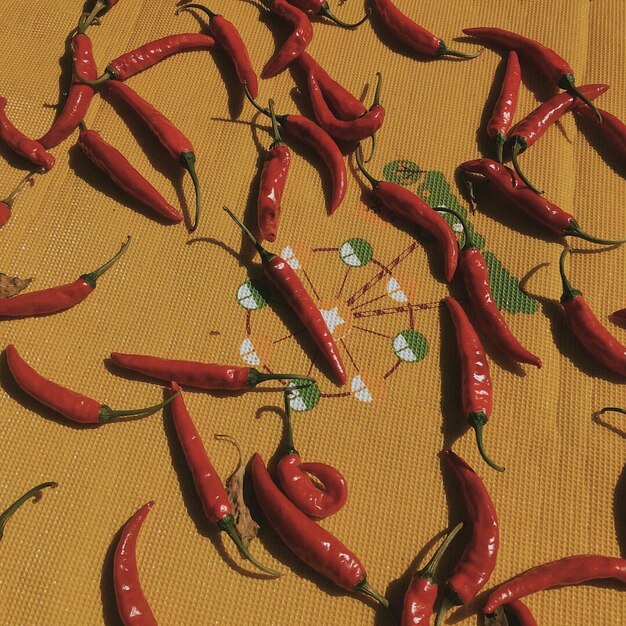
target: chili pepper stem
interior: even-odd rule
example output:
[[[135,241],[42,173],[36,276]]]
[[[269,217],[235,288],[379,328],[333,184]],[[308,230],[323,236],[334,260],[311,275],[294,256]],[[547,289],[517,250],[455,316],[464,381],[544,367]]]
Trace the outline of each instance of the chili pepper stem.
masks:
[[[498,132],[494,140],[496,145],[496,159],[499,163],[503,163],[503,149],[506,142],[506,136],[502,132]]]
[[[201,206],[201,191],[195,167],[196,157],[194,153],[189,151],[184,151],[181,155],[181,162],[183,166],[189,173],[194,186],[196,202],[195,205],[195,216],[194,220],[190,225],[190,232],[194,232],[197,228],[199,222]]]
[[[577,296],[581,295],[581,292],[573,287],[566,275],[565,270],[565,259],[569,251],[569,247],[565,247],[560,255],[559,264],[559,269],[561,277],[563,289],[563,293],[561,297],[561,302],[572,300]]]
[[[435,56],[437,57],[444,56],[449,56],[466,59],[471,59],[476,58],[482,54],[485,48],[482,48],[478,53],[472,54],[464,53],[447,47],[447,45],[442,41],[441,41],[438,49]]]
[[[38,168],[38,169],[28,172],[21,180],[18,184],[16,188],[10,193],[8,197],[1,201],[4,204],[11,208],[17,196],[27,184],[34,184],[33,178],[36,174],[40,174],[46,171]]]
[[[223,208],[227,213],[250,239],[258,253],[259,253],[263,261],[269,262],[275,255],[274,255],[261,246],[249,229],[244,225],[225,205]]]
[[[454,210],[447,207],[436,207],[437,212],[441,212],[448,213],[452,215],[457,218],[462,227],[464,234],[464,241],[463,245],[460,249],[471,248],[478,248],[478,247],[472,238],[471,233],[468,222],[461,214]]]
[[[379,185],[381,181],[373,177],[365,168],[363,162],[361,144],[359,144],[356,149],[355,154],[356,161],[360,171],[369,181],[373,188],[375,188]]]
[[[599,414],[603,414],[607,412],[614,412],[624,414],[626,414],[626,409],[621,408],[617,407],[604,407],[597,413]]]
[[[104,0],[97,0],[93,8],[90,13],[86,14],[83,26],[83,31],[79,30],[81,33],[94,22],[98,15],[107,5]]]
[[[370,17],[370,13],[368,10],[365,15],[362,19],[355,23],[348,23],[336,17],[331,11],[329,6],[326,1],[321,7],[317,15],[325,16],[336,24],[346,28],[353,29],[363,24]]]
[[[600,124],[602,123],[602,116],[594,104],[575,87],[574,80],[574,76],[571,74],[565,74],[558,83],[558,86],[568,92],[580,99],[584,103],[593,110]]]
[[[626,243],[626,239],[618,240],[607,240],[595,237],[581,230],[577,222],[572,220],[571,225],[563,233],[563,234],[577,237],[590,242],[605,245],[619,245]]]
[[[515,171],[526,186],[540,195],[543,195],[544,191],[539,191],[526,177],[522,171],[519,165],[517,157],[524,149],[524,145],[518,141],[517,136],[515,142],[512,148],[512,161]]]
[[[253,97],[250,92],[246,81],[243,81],[242,85],[244,89],[245,94],[250,103],[260,112],[268,117],[271,117],[270,111],[264,108],[260,105],[258,103]]]
[[[247,379],[250,386],[255,386],[263,382],[274,380],[302,380],[310,382],[316,382],[314,378],[308,376],[292,374],[276,373],[277,374],[271,373],[272,374],[263,373],[255,369],[251,369]]]
[[[387,599],[371,587],[369,585],[366,578],[365,578],[355,585],[354,591],[363,593],[373,598],[386,608],[389,608],[389,603]]]
[[[209,20],[214,17],[218,15],[206,7],[202,5],[194,3],[189,3],[180,7],[175,11],[175,15],[177,15],[181,12],[193,8],[197,9],[205,13],[209,18]]]
[[[0,515],[0,541],[2,538],[4,533],[4,529],[8,521],[19,508],[31,498],[35,498],[35,502],[40,498],[41,492],[44,488],[55,488],[59,485],[55,482],[45,482],[34,487],[21,496]]]
[[[435,624],[434,626],[440,626],[443,624],[443,620],[448,610],[455,606],[458,606],[458,603],[454,601],[447,596],[445,596],[442,602],[436,617]]]
[[[82,275],[81,278],[90,285],[95,288],[97,280],[116,263],[119,258],[125,253],[131,242],[131,237],[129,234],[126,241],[122,245],[119,251],[109,260],[103,265],[97,269],[89,273]]]
[[[487,464],[494,469],[499,472],[505,471],[505,468],[496,464],[487,454],[484,448],[483,435],[483,430],[484,426],[487,422],[487,417],[485,413],[481,411],[482,412],[471,414],[468,421],[475,431],[477,445],[480,455]]]
[[[293,429],[290,400],[292,388],[288,387],[284,393],[285,419],[284,433],[285,443],[283,447],[286,454],[299,454],[294,446],[293,433]]]
[[[107,422],[115,418],[130,416],[144,415],[152,413],[170,404],[181,392],[180,390],[172,395],[164,401],[156,405],[140,409],[118,410],[114,410],[104,404],[100,409],[98,417],[98,422]]]
[[[283,143],[274,109],[274,102],[271,98],[269,101],[269,110],[271,118],[273,136],[274,140],[270,147],[270,149],[274,148]]]
[[[458,533],[463,527],[463,522],[460,522],[446,537],[424,568],[416,572],[415,576],[426,579],[430,581],[435,581],[436,579],[435,572],[442,558],[448,547]]]

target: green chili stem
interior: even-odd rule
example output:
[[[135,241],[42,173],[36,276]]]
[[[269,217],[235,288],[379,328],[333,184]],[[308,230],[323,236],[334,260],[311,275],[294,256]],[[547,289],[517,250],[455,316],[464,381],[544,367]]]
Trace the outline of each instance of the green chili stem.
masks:
[[[250,103],[260,112],[268,117],[271,117],[270,111],[260,106],[257,102],[252,96],[245,80],[242,84],[244,89],[245,94]]]
[[[441,544],[425,567],[417,572],[414,576],[428,580],[432,583],[436,583],[436,578],[435,571],[448,547],[458,533],[463,527],[463,523],[461,522],[448,534],[446,538]]]
[[[359,144],[355,152],[356,161],[360,171],[369,181],[373,188],[376,188],[381,182],[381,181],[373,177],[365,168],[363,163],[361,145]]]
[[[577,296],[581,295],[581,292],[573,287],[566,275],[565,270],[565,258],[569,252],[569,247],[565,247],[560,255],[559,264],[559,269],[561,277],[563,289],[563,293],[561,297],[561,302],[572,300]]]
[[[193,8],[197,9],[205,13],[209,18],[209,20],[218,15],[206,7],[202,5],[194,3],[189,3],[180,7],[175,11],[175,15],[178,15],[182,11],[184,11]]]
[[[150,414],[170,404],[181,392],[180,390],[172,395],[164,401],[156,405],[140,409],[118,410],[114,410],[104,404],[100,409],[98,420],[100,422],[107,422],[114,418]]]
[[[201,207],[201,191],[195,167],[196,157],[194,153],[189,151],[184,151],[181,155],[181,162],[183,166],[189,173],[193,183],[195,192],[195,216],[194,220],[190,225],[190,232],[194,232],[197,228],[199,222]]]
[[[597,413],[602,414],[603,414],[607,412],[614,412],[624,414],[626,414],[626,409],[625,409],[618,407],[604,407]]]
[[[109,260],[103,265],[97,269],[89,273],[81,275],[81,278],[90,285],[95,288],[97,280],[112,266],[113,266],[120,257],[125,253],[131,242],[131,237],[129,234],[126,241],[122,245],[119,251]]]
[[[595,237],[581,230],[578,224],[575,220],[572,220],[570,226],[563,233],[563,234],[577,237],[590,242],[605,245],[619,245],[626,243],[626,239],[616,240],[608,240]]]
[[[223,208],[248,237],[253,244],[255,248],[260,255],[263,261],[268,262],[272,259],[275,255],[271,253],[261,246],[249,229],[244,225],[225,205]]]
[[[45,482],[34,487],[25,493],[6,509],[0,516],[0,540],[2,539],[7,522],[20,507],[31,498],[34,498],[36,502],[41,496],[41,491],[45,488],[55,488],[59,485],[55,482]]]
[[[464,53],[447,47],[447,45],[442,41],[441,41],[438,49],[435,56],[437,57],[446,56],[450,56],[459,58],[468,59],[476,58],[482,54],[485,48],[482,48],[478,53],[472,54]]]
[[[357,27],[363,24],[370,17],[370,13],[368,10],[365,15],[362,19],[355,23],[348,23],[343,21],[335,16],[331,11],[329,6],[326,1],[321,7],[317,14],[317,15],[326,17],[338,25],[343,27],[352,29]]]
[[[379,593],[371,587],[369,585],[366,578],[362,580],[354,586],[354,591],[363,593],[375,599],[382,605],[387,608],[389,608],[389,602],[383,595]]]
[[[602,123],[602,118],[600,113],[594,104],[578,90],[574,83],[575,83],[574,76],[571,74],[565,74],[558,83],[558,86],[580,99],[584,103],[594,111],[599,123]]]
[[[40,174],[45,172],[45,170],[38,168],[38,169],[28,172],[20,181],[15,189],[10,193],[8,197],[1,201],[4,204],[11,208],[15,199],[17,196],[27,184],[34,184],[33,178],[36,174]]]
[[[283,447],[285,451],[285,454],[299,454],[294,445],[293,434],[293,430],[291,410],[290,400],[292,389],[291,387],[286,387],[284,394],[285,417],[284,426],[284,433],[285,443]]]
[[[91,12],[83,15],[85,16],[83,30],[80,30],[80,22],[79,25],[79,32],[83,33],[96,19],[98,15],[103,9],[107,7],[107,2],[104,0],[97,0]]]
[[[519,141],[517,135],[512,150],[512,160],[514,168],[517,174],[527,187],[540,195],[544,193],[543,191],[539,191],[526,177],[522,171],[519,165],[517,157],[525,148],[524,144]]]
[[[498,132],[494,140],[496,145],[496,158],[498,163],[503,163],[503,148],[506,141],[506,137],[504,133]]]
[[[435,210],[439,212],[449,213],[457,218],[463,229],[464,233],[464,243],[461,249],[470,248],[478,248],[471,236],[471,232],[467,221],[461,214],[454,210],[447,207],[437,207]]]
[[[310,382],[316,382],[314,378],[308,376],[282,373],[274,373],[270,374],[261,372],[251,367],[248,376],[248,384],[253,387],[261,383],[272,380],[302,380]]]
[[[278,124],[274,109],[274,102],[271,98],[269,101],[269,110],[271,118],[273,136],[274,140],[270,147],[273,148],[283,143]]]
[[[487,464],[494,469],[499,472],[505,471],[505,468],[496,464],[487,454],[484,448],[483,435],[483,428],[487,421],[487,417],[485,413],[481,411],[482,412],[470,414],[469,423],[475,431],[477,445],[480,455]]]
[[[448,610],[453,607],[459,605],[447,596],[445,596],[442,602],[436,617],[435,626],[440,626],[443,624],[443,620]]]
[[[382,74],[379,70],[379,72],[376,72],[377,82],[377,83],[374,96],[373,105],[371,106],[376,106],[380,104],[380,97],[382,86]]]
[[[75,76],[82,82],[89,85],[93,86],[97,86],[109,80],[114,78],[114,76],[109,68],[106,68],[103,74],[99,77],[93,80],[85,78],[81,73],[76,73]]]

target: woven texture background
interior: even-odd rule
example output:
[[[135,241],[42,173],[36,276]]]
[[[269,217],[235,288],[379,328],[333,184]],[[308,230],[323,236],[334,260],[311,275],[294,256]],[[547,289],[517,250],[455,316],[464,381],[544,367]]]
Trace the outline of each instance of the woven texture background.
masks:
[[[342,349],[349,372],[349,385],[340,390],[315,366],[322,398],[309,411],[294,413],[296,444],[305,459],[329,462],[342,470],[351,488],[347,506],[323,524],[362,557],[372,585],[400,604],[410,573],[425,561],[441,531],[464,517],[459,491],[440,464],[438,452],[449,444],[475,467],[491,492],[501,523],[501,552],[490,586],[540,562],[578,553],[625,554],[626,543],[623,421],[618,416],[592,420],[598,407],[626,403],[623,385],[594,364],[570,338],[559,311],[558,243],[501,203],[489,203],[471,219],[493,258],[504,266],[493,287],[506,300],[506,275],[519,279],[543,262],[526,286],[539,301],[508,302],[507,320],[525,345],[543,359],[544,368],[516,370],[491,360],[496,404],[485,437],[492,456],[508,468],[501,476],[483,464],[461,416],[453,332],[447,313],[434,304],[447,294],[437,248],[417,243],[412,228],[396,228],[367,208],[367,191],[349,156],[349,189],[344,203],[331,219],[325,213],[329,174],[316,156],[296,146],[278,239],[271,250],[293,254],[324,304],[353,309]],[[242,307],[240,285],[260,276],[259,262],[220,207],[225,203],[252,223],[260,160],[271,139],[266,123],[243,100],[228,61],[220,53],[195,52],[174,57],[128,82],[183,129],[195,144],[205,200],[203,222],[192,240],[183,226],[160,225],[92,168],[76,145],[76,133],[53,151],[58,164],[17,200],[13,217],[0,233],[0,272],[35,278],[30,290],[69,282],[111,256],[129,233],[135,238],[126,256],[101,280],[93,296],[71,311],[43,318],[0,322],[0,347],[12,342],[41,374],[117,408],[154,404],[162,398],[161,386],[118,374],[104,362],[111,350],[238,364],[256,356],[275,371],[307,372],[314,350],[307,338],[278,340],[300,330],[297,322],[280,306]],[[111,583],[112,547],[118,529],[146,500],[157,500],[139,539],[138,556],[142,585],[160,624],[265,626],[393,623],[382,609],[334,588],[284,549],[269,527],[251,547],[259,559],[287,573],[280,580],[261,580],[204,519],[167,413],[97,428],[74,428],[27,398],[12,381],[3,358],[0,368],[0,503],[7,504],[35,483],[54,479],[61,485],[35,505],[28,504],[10,523],[0,549],[0,623],[4,626],[119,625]],[[488,150],[483,129],[495,96],[494,76],[502,77],[501,56],[489,48],[476,60],[424,62],[387,47],[377,21],[350,32],[318,20],[310,52],[341,84],[370,102],[375,71],[384,73],[383,102],[388,113],[370,170],[400,180],[432,202],[468,206],[454,180],[455,166]],[[626,119],[626,9],[623,0],[490,1],[450,0],[418,3],[396,0],[399,7],[457,49],[474,50],[468,41],[456,40],[467,26],[495,25],[526,34],[556,49],[575,69],[578,83],[603,82],[613,85],[598,105]],[[0,5],[0,92],[9,99],[8,114],[19,128],[37,138],[54,120],[60,82],[69,79],[64,47],[83,7],[81,0],[14,0]],[[615,239],[626,234],[626,182],[567,117],[521,159],[528,175],[590,232]],[[212,438],[217,431],[235,436],[247,457],[258,450],[266,460],[275,453],[281,434],[281,394],[260,392],[226,397],[188,391],[185,398],[217,468],[225,477],[237,463],[234,449]],[[96,96],[86,121],[124,154],[176,207],[194,197],[190,181],[133,116]],[[90,31],[99,68],[124,51],[172,32],[197,31],[199,23],[190,13],[174,17],[174,2],[122,0]],[[541,625],[624,624],[625,591],[610,585],[572,588],[537,595],[528,601]],[[601,319],[625,304],[625,249],[569,257],[569,273]],[[258,71],[287,31],[256,4],[232,0],[214,7],[238,26]],[[278,112],[311,111],[288,71],[260,86],[260,100],[276,99]],[[553,93],[527,65],[517,119]],[[1,193],[13,189],[26,167],[0,147]],[[344,243],[357,237],[371,244],[372,261],[347,264]],[[355,1],[333,7],[344,20],[359,19],[364,3]],[[408,357],[393,342],[404,330],[422,348]],[[476,617],[466,608],[450,618],[455,624],[476,624]],[[461,539],[443,564],[443,577],[463,549]],[[391,297],[393,277],[406,294]],[[626,341],[625,331],[610,325],[616,336]],[[389,273],[380,269],[402,258]]]

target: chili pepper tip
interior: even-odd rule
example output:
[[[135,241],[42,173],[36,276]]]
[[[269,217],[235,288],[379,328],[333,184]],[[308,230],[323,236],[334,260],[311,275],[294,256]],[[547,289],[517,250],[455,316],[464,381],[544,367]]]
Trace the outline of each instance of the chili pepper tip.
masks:
[[[5,527],[7,522],[18,509],[31,498],[34,498],[37,502],[41,496],[42,490],[46,488],[56,488],[58,483],[50,481],[39,484],[32,488],[21,496],[2,513],[0,515],[0,540],[2,539]]]
[[[580,99],[584,103],[593,110],[599,123],[602,124],[602,117],[596,106],[585,96],[577,88],[574,83],[574,76],[571,74],[564,74],[558,84],[558,86]]]
[[[131,416],[146,415],[154,412],[170,404],[176,397],[180,395],[181,391],[179,390],[164,401],[156,405],[140,409],[118,410],[114,410],[105,404],[101,406],[98,416],[98,422],[107,422],[115,418]]]
[[[497,465],[487,454],[484,448],[483,435],[483,428],[487,421],[487,417],[483,412],[470,415],[469,422],[475,431],[477,446],[480,454],[484,461],[492,468],[499,472],[505,471],[505,467]]]

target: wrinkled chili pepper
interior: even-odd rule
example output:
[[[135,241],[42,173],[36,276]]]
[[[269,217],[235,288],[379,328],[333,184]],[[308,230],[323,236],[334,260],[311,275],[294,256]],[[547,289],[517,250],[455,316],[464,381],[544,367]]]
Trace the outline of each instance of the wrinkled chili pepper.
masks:
[[[36,486],[29,490],[21,496],[5,510],[0,515],[0,540],[2,540],[6,525],[10,519],[19,508],[29,500],[33,498],[35,502],[39,500],[41,496],[41,491],[46,488],[55,488],[59,485],[55,482],[46,482]]]
[[[154,66],[164,59],[181,52],[206,49],[212,49],[215,45],[215,41],[211,36],[195,33],[185,33],[181,34],[170,35],[148,43],[136,49],[123,54],[110,62],[102,75],[94,80],[87,79],[79,74],[78,78],[86,84],[97,85],[111,79],[123,81]]]
[[[18,184],[14,190],[3,200],[0,201],[0,228],[2,228],[9,220],[12,214],[13,204],[16,198],[27,184],[34,184],[33,177],[37,174],[42,173],[46,170],[39,170],[39,169],[27,173]]]
[[[289,114],[276,116],[278,123],[294,138],[306,144],[316,152],[323,160],[330,172],[332,181],[332,192],[330,201],[329,214],[334,213],[344,199],[347,188],[347,174],[345,164],[341,152],[332,138],[317,124],[302,116]],[[258,111],[271,118],[269,110],[262,107],[252,98],[247,87],[244,83],[244,89],[250,102]]]
[[[372,186],[374,197],[384,205],[387,210],[396,215],[417,225],[436,239],[444,254],[445,277],[447,282],[451,281],[455,273],[458,261],[458,246],[454,233],[445,219],[417,195],[406,188],[396,183],[375,179],[364,167],[359,146],[356,151],[356,160],[360,170]]]
[[[122,530],[120,538],[115,549],[113,565],[113,581],[115,594],[119,615],[124,626],[157,626],[157,622],[144,594],[141,586],[137,564],[136,547],[138,535],[149,512],[154,505],[154,501],[149,501],[133,514]]]
[[[255,493],[263,513],[274,530],[289,549],[309,566],[342,589],[353,592],[361,592],[375,599],[387,608],[389,603],[384,597],[369,586],[364,568],[357,556],[334,536],[304,514],[279,490],[272,480],[260,455],[256,452],[250,463],[251,473]]]
[[[569,248],[565,247],[561,254],[559,263],[563,291],[560,301],[563,308],[568,325],[581,344],[592,357],[604,367],[622,376],[626,376],[626,347],[618,342],[601,323],[591,309],[580,291],[573,288],[565,273],[564,264]]]
[[[26,317],[51,314],[69,309],[86,299],[96,288],[97,280],[124,254],[130,243],[130,235],[116,255],[99,268],[89,273],[81,275],[77,280],[71,283],[33,292],[19,294],[9,298],[0,298],[0,317]]]
[[[501,89],[493,111],[487,126],[487,134],[494,142],[496,146],[496,158],[498,162],[503,163],[503,148],[506,141],[508,132],[513,120],[517,106],[519,88],[521,80],[521,73],[518,56],[515,51],[511,50],[508,54],[505,74]]]
[[[292,309],[309,333],[320,351],[330,365],[338,384],[342,386],[347,382],[347,374],[340,354],[333,337],[321,312],[293,269],[285,259],[264,249],[256,240],[252,234],[228,208],[223,208],[249,238],[261,257],[264,273],[268,280],[280,293],[288,306]]]
[[[295,6],[305,13],[310,13],[316,16],[326,17],[336,24],[343,27],[352,29],[357,27],[364,23],[369,17],[369,12],[362,19],[355,23],[348,23],[337,18],[331,11],[328,2],[325,0],[288,0],[290,4]]]
[[[96,21],[96,20],[102,12],[109,9],[116,4],[119,0],[96,0],[92,9],[90,13],[85,15],[85,22],[86,26],[88,26]]]
[[[183,451],[205,514],[210,523],[216,526],[223,531],[232,539],[242,556],[262,571],[273,576],[280,576],[280,573],[265,566],[256,560],[249,551],[236,527],[232,504],[229,500],[226,490],[207,453],[199,433],[189,413],[183,398],[180,394],[181,389],[176,382],[171,382],[171,392],[177,396],[171,406],[172,417],[179,441]]]
[[[379,17],[386,27],[394,36],[400,42],[418,54],[438,58],[445,56],[450,56],[469,59],[479,56],[480,52],[476,54],[468,54],[448,48],[441,39],[410,19],[395,6],[391,0],[372,0]]]
[[[526,186],[513,170],[491,159],[478,159],[464,163],[459,166],[459,170],[464,174],[469,174],[491,183],[503,196],[527,215],[553,233],[560,236],[574,236],[594,243],[610,245],[624,243],[626,240],[607,240],[594,237],[581,230],[579,225],[572,215],[564,211],[555,204]]]
[[[169,119],[127,85],[117,81],[110,81],[105,88],[120,98],[130,107],[134,110],[169,153],[175,161],[179,162],[189,173],[194,186],[196,199],[195,212],[195,217],[190,226],[190,232],[195,231],[199,222],[201,203],[200,187],[195,167],[196,157],[193,144]]]
[[[574,113],[584,118],[593,120],[596,124],[595,127],[605,140],[609,144],[622,165],[626,162],[626,124],[616,116],[602,109],[598,109],[602,117],[602,123],[598,124],[596,116],[587,107],[581,106],[577,106],[575,102],[572,108]]]
[[[292,374],[272,374],[264,373],[250,367],[242,367],[205,363],[192,361],[163,359],[158,357],[114,352],[109,355],[114,364],[125,369],[131,370],[147,376],[168,382],[174,380],[181,385],[200,389],[240,391],[249,390],[261,383],[272,380],[283,380],[287,379],[313,381],[311,377]]]
[[[161,403],[147,408],[117,411],[90,398],[66,388],[43,377],[24,361],[14,345],[8,345],[5,351],[8,365],[15,381],[23,391],[44,405],[71,421],[86,424],[98,425],[120,417],[144,415],[155,412],[171,402],[173,397]]]
[[[440,626],[447,610],[453,606],[470,603],[488,581],[495,567],[499,546],[499,535],[498,522],[494,505],[482,481],[469,465],[449,448],[443,453],[460,485],[472,534],[467,545],[446,584],[446,594],[437,615],[435,626]]]
[[[118,150],[104,140],[98,131],[88,129],[82,121],[78,144],[87,157],[100,169],[106,173],[113,182],[135,200],[170,221],[180,223],[183,219],[182,214],[172,206],[166,200],[129,162]]]
[[[483,442],[483,428],[490,417],[493,403],[493,392],[488,362],[482,345],[472,325],[458,301],[451,297],[445,297],[445,301],[454,325],[457,342],[457,348],[460,360],[462,409],[468,422],[475,431],[477,446],[482,457],[489,466],[503,472],[504,468],[495,464],[485,452]]]
[[[414,573],[404,597],[401,626],[429,626],[437,596],[439,587],[436,572],[439,563],[449,545],[464,525],[460,522],[448,535],[436,551],[425,567]]]
[[[594,110],[601,121],[600,115],[595,107],[575,86],[573,70],[567,61],[561,57],[553,50],[536,41],[513,32],[498,28],[487,27],[465,28],[463,33],[489,43],[493,43],[515,51],[532,62],[536,70],[542,73],[556,86],[569,92],[577,97]]]
[[[454,216],[462,226],[464,234],[464,242],[459,255],[459,266],[469,298],[470,304],[474,312],[480,328],[506,357],[514,361],[531,364],[541,369],[542,361],[523,347],[513,334],[497,306],[492,293],[487,265],[485,259],[480,250],[472,238],[471,232],[465,218],[456,211],[440,207],[439,211],[447,212]]]

